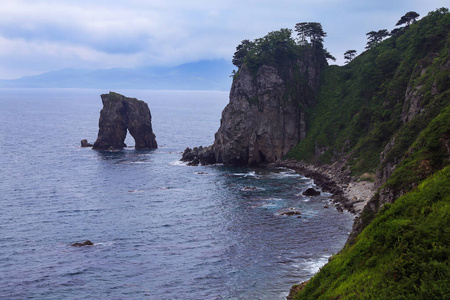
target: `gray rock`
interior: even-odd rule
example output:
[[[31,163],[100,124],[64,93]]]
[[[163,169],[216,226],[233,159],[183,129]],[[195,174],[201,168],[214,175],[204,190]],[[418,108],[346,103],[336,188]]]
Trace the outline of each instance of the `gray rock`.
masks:
[[[93,147],[93,144],[90,143],[86,140],[88,139],[85,139],[81,140],[81,147]]]
[[[321,194],[320,191],[318,191],[313,188],[309,188],[305,190],[302,194],[305,196],[317,196]]]
[[[315,94],[318,90],[320,71],[326,64],[311,51],[301,60],[293,60],[283,65],[261,65],[257,71],[251,70],[245,65],[241,66],[232,84],[229,103],[222,112],[221,125],[215,136],[215,141],[213,145],[202,150],[188,149],[183,155],[182,160],[191,161],[197,157],[203,165],[211,162],[234,166],[248,166],[266,164],[281,160],[298,142],[306,137],[306,126],[304,109],[315,103]]]
[[[127,146],[124,142],[128,130],[135,140],[135,149],[148,149],[157,148],[157,143],[152,129],[151,118],[151,113],[147,104],[143,101],[133,98],[129,98],[116,93],[110,92],[111,93],[101,95],[103,107],[100,113],[98,137],[93,146],[93,149],[102,150],[111,150],[123,148]]]

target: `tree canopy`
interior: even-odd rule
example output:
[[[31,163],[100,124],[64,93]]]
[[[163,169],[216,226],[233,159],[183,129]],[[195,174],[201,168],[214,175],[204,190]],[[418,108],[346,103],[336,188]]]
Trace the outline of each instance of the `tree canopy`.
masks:
[[[236,51],[233,56],[232,63],[239,68],[240,67],[241,67],[244,62],[244,60],[248,53],[256,47],[255,43],[247,39],[245,39],[236,47]]]
[[[408,27],[411,23],[417,22],[416,21],[416,20],[420,15],[417,13],[413,11],[409,11],[411,12],[408,12],[403,16],[401,18],[397,23],[396,26],[401,26],[399,25],[407,24]]]
[[[353,60],[353,59],[356,55],[357,51],[355,50],[347,50],[344,54],[344,59],[346,60],[345,63],[348,63]]]
[[[253,66],[255,66],[264,63],[272,63],[283,58],[292,56],[295,51],[296,44],[292,36],[292,30],[284,28],[277,31],[270,32],[264,37],[256,39],[253,41],[247,40],[243,40],[237,47],[232,60],[233,64],[239,68],[246,62]]]
[[[389,36],[389,33],[387,29],[381,29],[383,30],[376,31],[372,31],[366,34],[368,36],[368,40],[367,44],[366,49],[369,49],[373,47],[377,44],[381,42],[385,37]]]
[[[323,43],[323,39],[328,35],[324,31],[321,24],[316,22],[300,22],[295,25],[295,31],[296,31],[299,38],[299,43],[302,44],[306,44],[308,41],[308,37],[311,44]]]
[[[247,39],[243,40],[236,48],[232,61],[233,64],[239,68],[245,63],[251,68],[256,68],[263,64],[272,64],[294,58],[300,54],[302,47],[313,47],[327,59],[336,60],[327,50],[323,48],[323,40],[326,35],[322,28],[322,24],[315,22],[304,22],[296,24],[296,28],[299,38],[298,43],[292,38],[292,29],[283,28],[277,31],[270,32],[265,36],[251,41]]]

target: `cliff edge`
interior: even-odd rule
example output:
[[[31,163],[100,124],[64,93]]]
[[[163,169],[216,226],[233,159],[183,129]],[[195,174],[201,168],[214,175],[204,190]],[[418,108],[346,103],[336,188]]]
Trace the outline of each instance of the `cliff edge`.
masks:
[[[208,164],[219,163],[232,166],[251,166],[272,163],[280,160],[306,136],[307,130],[305,115],[305,110],[315,104],[322,69],[327,65],[323,49],[317,46],[295,46],[295,55],[290,55],[292,50],[287,46],[281,49],[284,55],[279,55],[279,60],[273,61],[262,61],[255,63],[247,62],[242,64],[234,77],[230,93],[230,101],[223,111],[220,127],[215,135],[215,140],[213,145],[203,148],[186,149],[181,160],[189,161],[193,164]],[[289,38],[285,43],[294,43]]]

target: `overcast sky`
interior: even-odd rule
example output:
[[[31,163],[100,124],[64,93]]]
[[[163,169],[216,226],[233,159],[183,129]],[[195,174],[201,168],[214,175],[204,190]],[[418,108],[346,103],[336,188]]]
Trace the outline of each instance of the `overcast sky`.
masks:
[[[327,33],[324,44],[328,51],[338,59],[336,63],[343,64],[343,52],[353,48],[359,53],[365,49],[367,31],[383,29],[393,30],[397,21],[408,11],[415,11],[423,17],[430,11],[443,7],[448,7],[448,0],[253,0],[60,0],[0,0],[0,78],[8,79],[68,68],[103,68],[165,65],[170,66],[206,59],[231,59],[237,45],[244,39],[252,40],[263,36],[270,31],[294,27],[296,23],[305,21],[320,22]]]

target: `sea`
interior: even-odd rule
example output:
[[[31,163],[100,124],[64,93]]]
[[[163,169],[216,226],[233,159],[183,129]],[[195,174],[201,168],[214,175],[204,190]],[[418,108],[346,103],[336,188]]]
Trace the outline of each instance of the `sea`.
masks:
[[[179,91],[113,90],[126,96],[144,100],[150,106],[153,127],[159,147],[154,150],[135,150],[133,137],[127,136],[128,147],[120,151],[98,151],[80,147],[80,139],[86,139],[93,144],[97,136],[99,113],[102,107],[100,96],[109,90],[77,89],[0,89],[0,299],[285,299],[291,286],[311,278],[345,243],[353,223],[353,214],[339,212],[329,204],[331,195],[326,193],[312,197],[303,196],[302,192],[309,187],[317,188],[312,180],[285,168],[233,168],[220,165],[206,166],[188,166],[179,160],[186,147],[211,145],[220,123],[221,112],[228,102],[228,93],[220,91]],[[92,240],[93,246],[71,247],[72,243]],[[286,210],[300,214],[285,215]]]

